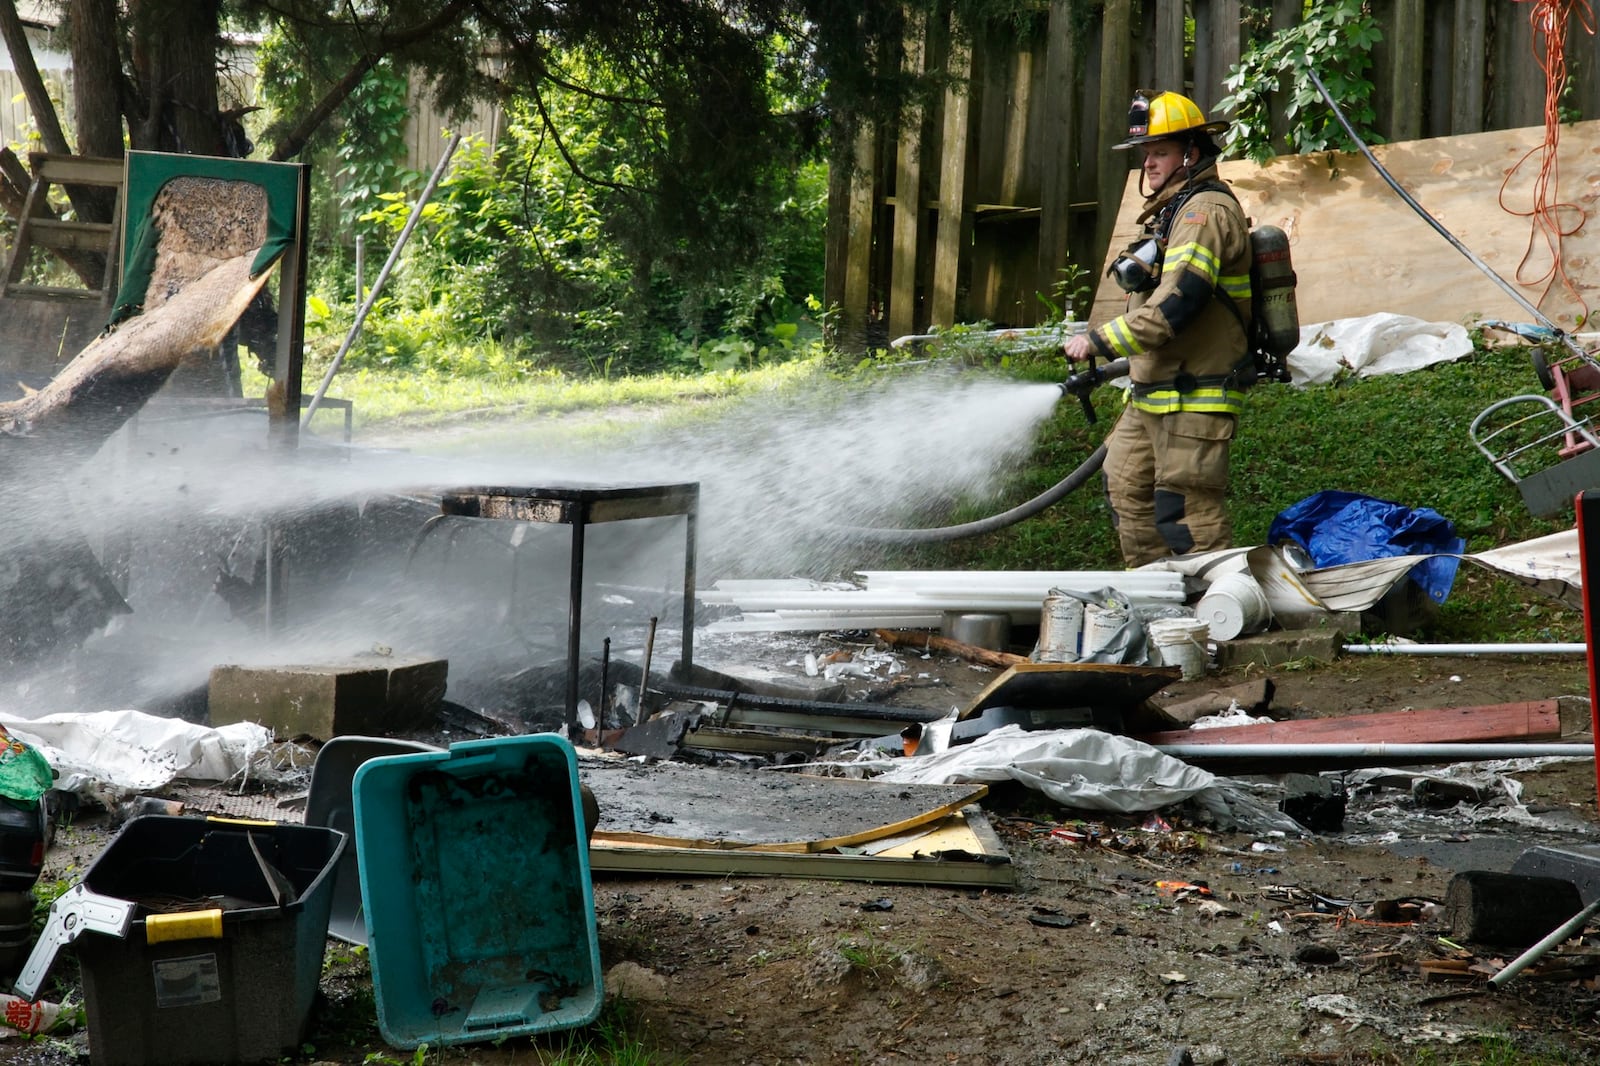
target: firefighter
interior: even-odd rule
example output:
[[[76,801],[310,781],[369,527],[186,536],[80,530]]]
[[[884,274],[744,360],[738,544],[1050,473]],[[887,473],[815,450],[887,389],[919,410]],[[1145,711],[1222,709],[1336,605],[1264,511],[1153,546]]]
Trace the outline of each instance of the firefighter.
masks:
[[[1107,271],[1129,294],[1127,312],[1064,343],[1064,353],[1074,363],[1096,356],[1129,359],[1131,385],[1124,410],[1110,434],[1102,473],[1125,564],[1134,568],[1165,557],[1230,547],[1232,532],[1226,505],[1230,445],[1242,407],[1241,363],[1247,361],[1251,250],[1248,220],[1230,189],[1217,178],[1215,135],[1227,129],[1227,122],[1208,122],[1194,101],[1171,91],[1136,93],[1130,113],[1128,138],[1114,149],[1141,149],[1142,235]]]

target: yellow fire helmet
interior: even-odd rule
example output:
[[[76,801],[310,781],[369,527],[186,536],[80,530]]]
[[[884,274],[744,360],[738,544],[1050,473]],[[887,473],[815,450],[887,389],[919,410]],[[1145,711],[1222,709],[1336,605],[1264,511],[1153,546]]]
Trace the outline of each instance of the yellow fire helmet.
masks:
[[[1227,130],[1229,123],[1225,121],[1207,122],[1199,107],[1189,98],[1171,91],[1156,93],[1146,90],[1135,91],[1129,114],[1129,135],[1126,140],[1113,146],[1114,149],[1124,149],[1161,140],[1180,138],[1185,134],[1219,134]]]

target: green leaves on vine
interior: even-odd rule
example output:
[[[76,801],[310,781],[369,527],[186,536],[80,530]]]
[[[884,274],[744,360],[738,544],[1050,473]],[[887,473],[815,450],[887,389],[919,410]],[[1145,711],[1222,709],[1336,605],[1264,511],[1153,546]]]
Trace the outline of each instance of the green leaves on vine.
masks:
[[[1377,116],[1372,105],[1374,86],[1369,77],[1372,47],[1383,37],[1365,0],[1330,0],[1308,4],[1302,21],[1253,44],[1223,82],[1229,93],[1218,105],[1233,119],[1226,145],[1228,152],[1265,163],[1282,148],[1292,153],[1355,149],[1305,72],[1314,69],[1362,138],[1370,144],[1385,140],[1370,128]],[[1273,93],[1284,91],[1283,112],[1288,131],[1275,144],[1272,129]]]

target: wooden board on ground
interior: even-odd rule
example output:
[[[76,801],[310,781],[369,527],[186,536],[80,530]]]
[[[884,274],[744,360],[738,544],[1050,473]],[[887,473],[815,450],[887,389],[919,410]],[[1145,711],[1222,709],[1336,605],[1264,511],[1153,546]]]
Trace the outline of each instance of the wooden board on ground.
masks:
[[[1013,707],[1021,709],[1064,709],[1080,707],[1121,709],[1136,706],[1163,688],[1181,679],[1181,670],[1176,667],[1088,663],[1026,663],[1011,665],[959,712],[958,719],[967,719],[990,707]]]
[[[1188,744],[1445,743],[1559,739],[1562,734],[1557,701],[1550,700],[1467,707],[1404,710],[1203,729],[1175,730],[1137,735],[1136,739],[1152,745]]]
[[[805,853],[670,847],[638,842],[593,842],[589,854],[590,867],[597,877],[608,874],[656,874],[712,876],[771,876],[1003,889],[1015,888],[1016,876],[1008,854],[980,809],[974,805],[921,828],[843,851]]]
[[[1471,263],[1396,194],[1359,152],[1321,153],[1278,157],[1263,165],[1241,160],[1222,161],[1218,174],[1231,184],[1253,224],[1279,226],[1289,237],[1298,282],[1296,300],[1303,325],[1388,311],[1438,322],[1465,322],[1473,316],[1530,322],[1530,314]],[[1528,157],[1544,141],[1542,126],[1373,146],[1373,155],[1407,192],[1461,243],[1559,325],[1572,330],[1576,313],[1600,302],[1600,275],[1585,266],[1600,257],[1600,227],[1588,226],[1562,239],[1563,260],[1581,301],[1555,284],[1541,303],[1551,262],[1542,234],[1532,241],[1534,221],[1511,211],[1531,211],[1539,157]],[[1599,120],[1563,125],[1558,155],[1560,184],[1551,198],[1584,204],[1600,181]],[[1137,170],[1131,173],[1108,248],[1108,263],[1137,236],[1137,215],[1142,203]],[[1126,309],[1126,293],[1102,276],[1089,321],[1097,327]],[[1502,184],[1518,168],[1501,204]],[[1519,277],[1537,282],[1519,286]]]
[[[580,768],[580,779],[593,790],[601,811],[594,842],[640,842],[687,848],[803,852],[816,852],[882,838],[940,820],[987,794],[986,785],[913,785],[804,775],[786,772],[729,770],[669,763],[648,764],[586,761]]]

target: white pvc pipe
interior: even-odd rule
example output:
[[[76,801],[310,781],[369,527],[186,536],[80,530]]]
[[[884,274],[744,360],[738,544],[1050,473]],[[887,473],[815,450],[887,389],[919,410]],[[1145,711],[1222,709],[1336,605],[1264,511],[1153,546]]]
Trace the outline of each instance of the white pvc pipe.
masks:
[[[1528,757],[1568,757],[1593,758],[1597,752],[1593,743],[1527,743],[1505,742],[1466,743],[1380,743],[1304,743],[1300,744],[1200,743],[1157,745],[1159,751],[1183,760],[1283,760],[1301,758],[1400,760],[1411,762],[1459,762]]]
[[[1587,643],[1549,643],[1516,643],[1352,644],[1343,646],[1343,651],[1352,654],[1475,655],[1492,654],[1549,655],[1580,655],[1588,653]]]

